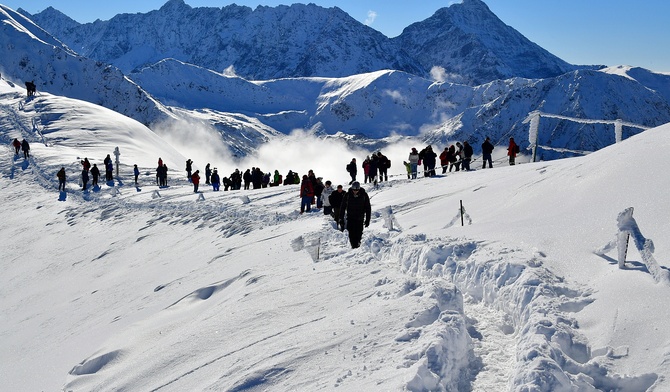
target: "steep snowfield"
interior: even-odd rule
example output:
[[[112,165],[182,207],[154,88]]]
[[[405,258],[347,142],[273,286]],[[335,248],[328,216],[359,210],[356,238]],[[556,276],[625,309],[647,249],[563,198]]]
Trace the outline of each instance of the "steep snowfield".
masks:
[[[663,196],[670,190],[670,180],[662,168],[670,140],[670,124],[656,128],[582,158],[508,166],[496,161],[496,168],[408,181],[400,163],[406,155],[391,155],[393,179],[376,187],[365,185],[373,204],[373,218],[359,249],[351,250],[346,237],[320,211],[300,215],[297,186],[214,193],[204,185],[197,196],[182,176],[183,156],[141,125],[100,107],[46,94],[29,100],[0,80],[0,139],[7,147],[14,137],[31,141],[33,157],[25,161],[8,148],[0,150],[0,196],[4,202],[0,224],[3,241],[0,283],[0,377],[6,390],[114,391],[119,390],[175,391],[334,390],[359,391],[466,391],[663,391],[669,389],[670,336],[667,281],[670,228],[670,206]],[[641,233],[655,243],[653,257],[660,266],[647,265],[631,240],[626,269],[617,269],[616,250],[599,257],[594,251],[616,238],[618,213],[632,206]],[[84,193],[77,186],[78,160],[86,155],[97,163],[117,145],[121,151],[121,178]],[[326,179],[345,184],[347,157],[331,163],[342,170],[315,166],[292,155],[293,170],[337,173]],[[152,169],[160,155],[172,169],[169,188],[157,189]],[[70,176],[67,192],[58,193],[54,172],[64,164]],[[143,168],[139,186],[133,186],[129,169],[135,162]],[[460,200],[467,214],[461,227]]]

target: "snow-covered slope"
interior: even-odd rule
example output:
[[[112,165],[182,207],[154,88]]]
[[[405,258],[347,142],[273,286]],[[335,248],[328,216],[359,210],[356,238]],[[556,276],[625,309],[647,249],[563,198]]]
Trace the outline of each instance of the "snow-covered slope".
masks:
[[[119,70],[114,67],[77,55],[22,15],[0,4],[0,44],[4,49],[1,66],[3,76],[21,84],[26,81],[34,81],[39,92],[47,92],[83,100],[107,107],[143,123],[147,124],[168,119],[170,115],[162,105],[154,100],[143,90],[124,76]]]
[[[26,101],[19,90],[0,80],[0,140],[7,146],[14,137],[32,141],[32,157],[26,161],[8,148],[0,150],[0,231],[4,235],[0,284],[0,377],[6,390],[116,391],[121,390],[185,391],[220,390],[475,391],[663,391],[668,389],[670,352],[668,258],[670,251],[670,206],[661,195],[670,191],[670,179],[662,169],[670,140],[670,124],[653,129],[585,157],[489,169],[407,181],[401,165],[411,145],[386,151],[394,163],[391,180],[376,187],[365,185],[373,205],[372,223],[364,232],[362,248],[351,250],[345,234],[335,229],[331,219],[318,212],[299,215],[297,187],[285,186],[247,191],[212,192],[207,186],[197,195],[179,172],[171,172],[169,188],[157,189],[151,168],[160,154],[172,168],[183,157],[141,125],[97,106],[48,95]],[[121,177],[83,193],[76,183],[79,156],[101,159],[117,144],[121,151]],[[311,168],[336,184],[348,181],[343,169],[352,154],[342,154],[317,167],[314,161],[281,147],[273,152],[302,174]],[[633,206],[638,231],[630,243],[625,270],[617,268],[616,251],[599,256],[593,252],[616,239],[618,214]],[[55,170],[65,164],[70,175],[66,192],[56,192]],[[134,162],[143,167],[139,186],[133,186],[129,169]],[[462,227],[459,211],[461,200],[466,213]],[[321,155],[328,155],[329,146],[320,142]],[[32,125],[37,112],[43,123]],[[642,156],[644,165],[631,165]],[[284,174],[288,166],[276,166]]]

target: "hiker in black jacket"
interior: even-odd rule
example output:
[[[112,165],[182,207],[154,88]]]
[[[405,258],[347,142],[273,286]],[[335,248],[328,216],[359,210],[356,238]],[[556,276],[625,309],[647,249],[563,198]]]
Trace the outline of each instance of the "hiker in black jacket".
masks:
[[[343,231],[345,227],[340,225],[340,212],[343,199],[346,194],[344,190],[342,185],[338,185],[335,191],[330,194],[328,198],[333,210],[331,215],[332,215],[335,221],[338,225],[338,229]]]
[[[352,248],[358,248],[360,245],[364,227],[368,227],[371,219],[371,206],[369,196],[361,187],[359,182],[355,181],[347,192],[343,199],[340,211],[340,224],[344,226],[346,217],[346,227],[349,233],[349,237]]]

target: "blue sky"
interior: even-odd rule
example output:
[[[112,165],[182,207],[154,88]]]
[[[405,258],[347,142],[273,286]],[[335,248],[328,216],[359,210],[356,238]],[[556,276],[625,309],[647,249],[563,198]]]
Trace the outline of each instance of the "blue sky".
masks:
[[[576,64],[631,65],[647,68],[655,71],[670,72],[670,23],[666,20],[670,14],[670,0],[483,0],[502,21],[516,29],[532,41],[568,62]],[[390,37],[398,36],[404,27],[412,23],[426,19],[438,9],[460,1],[448,0],[421,0],[414,2],[403,0],[308,0],[302,2],[315,4],[325,7],[337,6],[359,21],[367,24]],[[119,13],[147,12],[161,7],[168,0],[119,0],[98,2],[89,0],[0,0],[2,4],[14,9],[22,8],[31,13],[37,13],[50,5],[82,23],[98,19],[107,20]],[[299,1],[287,1],[237,0],[232,1],[212,0],[185,0],[191,7],[208,6],[222,7],[232,3],[254,7],[260,5],[275,6],[281,4],[291,4]]]

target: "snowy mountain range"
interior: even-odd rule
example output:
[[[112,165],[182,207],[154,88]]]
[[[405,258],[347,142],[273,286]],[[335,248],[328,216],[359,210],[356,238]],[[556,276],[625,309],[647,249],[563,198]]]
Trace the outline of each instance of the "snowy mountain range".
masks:
[[[233,4],[222,8],[204,7],[192,8],[181,0],[169,0],[162,8],[145,14],[121,14],[107,21],[79,24],[53,8],[34,15],[25,14],[81,55],[116,66],[126,73],[170,58],[220,72],[232,66],[240,77],[255,80],[303,77],[341,77],[387,69],[399,70],[419,76],[428,76],[433,67],[441,68],[460,82],[479,84],[512,77],[543,78],[556,76],[578,68],[552,55],[500,21],[481,0],[469,0],[439,10],[429,19],[409,26],[400,36],[392,39],[357,21],[336,7],[326,9],[313,4],[271,7],[258,6],[255,10]]]
[[[399,137],[413,138],[416,143],[450,144],[457,140],[467,140],[477,149],[487,135],[500,147],[512,136],[525,148],[529,146],[527,116],[534,110],[570,117],[612,121],[619,119],[642,127],[624,127],[624,138],[670,121],[670,77],[634,67],[600,68],[571,66],[543,50],[503,23],[480,0],[468,0],[437,11],[433,17],[408,27],[401,36],[390,39],[359,23],[337,8],[326,9],[313,5],[250,8],[232,5],[221,8],[192,8],[180,0],[171,0],[160,9],[146,14],[119,15],[108,21],[79,24],[52,8],[30,17],[57,36],[58,40],[22,16],[4,7],[4,38],[10,50],[2,63],[5,74],[17,82],[35,79],[40,90],[98,103],[138,120],[165,137],[165,130],[203,128],[219,135],[217,143],[222,143],[233,155],[244,156],[258,149],[264,143],[299,129],[342,138],[351,144],[378,149]],[[614,128],[606,124],[588,124],[543,118],[538,139],[541,146],[540,159],[554,159],[597,150],[615,141]],[[247,55],[263,53],[253,58],[271,59],[283,52],[284,62],[272,60],[263,65],[233,57],[219,59],[232,53],[210,40],[223,40]],[[238,75],[262,76],[266,71],[276,76],[256,81]],[[305,58],[305,53],[319,53],[301,66],[296,58]],[[371,51],[355,39],[363,37],[377,49]],[[108,61],[130,72],[125,74],[101,61]],[[444,78],[428,78],[429,67]],[[206,30],[214,26],[226,34],[218,35]],[[388,53],[403,54],[391,61]],[[302,77],[274,78],[290,74]]]

